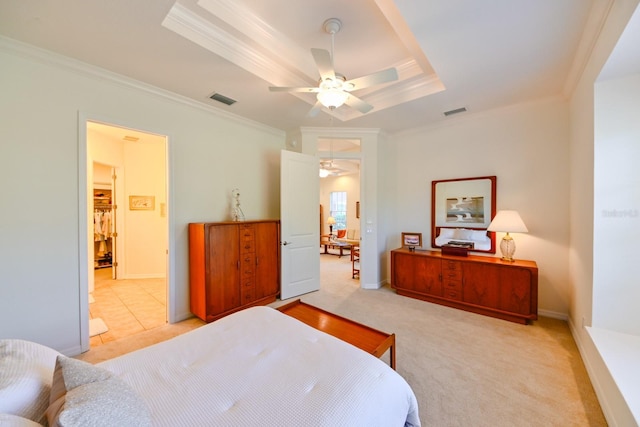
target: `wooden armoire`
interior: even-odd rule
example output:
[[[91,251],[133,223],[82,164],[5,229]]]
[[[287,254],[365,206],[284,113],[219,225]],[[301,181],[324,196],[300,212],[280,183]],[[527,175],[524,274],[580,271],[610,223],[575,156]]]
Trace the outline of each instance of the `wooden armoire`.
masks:
[[[264,305],[275,301],[280,289],[280,225],[278,220],[205,223],[189,223],[189,234],[190,309],[195,315],[205,321],[210,322],[244,308],[256,305]]]

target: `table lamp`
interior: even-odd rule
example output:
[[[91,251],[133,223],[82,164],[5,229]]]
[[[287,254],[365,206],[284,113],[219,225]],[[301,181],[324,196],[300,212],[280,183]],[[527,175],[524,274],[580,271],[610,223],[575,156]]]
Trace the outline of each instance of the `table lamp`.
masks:
[[[327,224],[329,225],[330,233],[330,240],[333,236],[332,232],[333,228],[333,225],[336,224],[336,221],[334,217],[330,216],[329,216],[327,220]]]
[[[502,260],[509,262],[514,262],[513,256],[516,248],[515,242],[509,234],[511,232],[528,232],[528,230],[517,211],[513,210],[500,210],[496,215],[489,226],[487,231],[498,232],[506,232],[506,234],[501,241],[500,248],[502,255]]]

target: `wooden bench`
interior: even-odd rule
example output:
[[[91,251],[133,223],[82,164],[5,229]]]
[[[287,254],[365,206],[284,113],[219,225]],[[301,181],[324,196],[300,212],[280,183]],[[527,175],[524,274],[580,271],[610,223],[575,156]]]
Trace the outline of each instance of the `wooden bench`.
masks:
[[[390,334],[382,332],[348,319],[326,311],[314,306],[305,303],[298,299],[290,303],[284,305],[277,308],[281,312],[299,320],[306,324],[351,344],[377,357],[381,357],[387,350],[390,350],[390,357],[389,361],[391,368],[395,370],[396,361],[395,350],[395,334]]]

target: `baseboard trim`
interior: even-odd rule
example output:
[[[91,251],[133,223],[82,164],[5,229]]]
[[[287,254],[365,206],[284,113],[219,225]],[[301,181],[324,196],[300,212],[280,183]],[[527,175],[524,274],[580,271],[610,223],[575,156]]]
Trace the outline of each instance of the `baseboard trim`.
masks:
[[[551,310],[539,309],[538,311],[538,315],[545,317],[546,317],[567,321],[569,320],[569,317],[567,313],[556,312]]]

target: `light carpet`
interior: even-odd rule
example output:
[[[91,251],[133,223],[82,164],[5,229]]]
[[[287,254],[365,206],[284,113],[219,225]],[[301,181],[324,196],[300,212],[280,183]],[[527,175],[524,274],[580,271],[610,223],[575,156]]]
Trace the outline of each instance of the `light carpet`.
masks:
[[[377,290],[362,290],[358,279],[351,279],[351,264],[348,256],[340,258],[330,255],[321,255],[321,290],[301,296],[303,301],[386,332],[396,333],[397,370],[412,387],[417,397],[423,426],[519,426],[603,426],[607,425],[573,338],[566,322],[544,317],[527,326],[466,312],[397,295],[388,286]],[[98,347],[78,357],[94,363],[167,339],[203,324],[199,319],[191,319],[172,325],[167,325]],[[273,302],[274,307],[291,300]],[[381,358],[388,363],[388,352]]]

